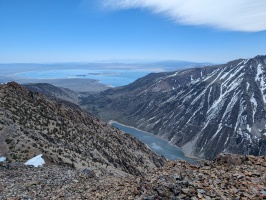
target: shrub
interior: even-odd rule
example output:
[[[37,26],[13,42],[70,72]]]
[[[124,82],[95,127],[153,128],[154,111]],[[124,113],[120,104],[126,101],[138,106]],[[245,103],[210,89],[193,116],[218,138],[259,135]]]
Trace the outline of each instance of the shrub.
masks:
[[[13,139],[7,139],[4,141],[8,144],[10,144],[11,143]]]

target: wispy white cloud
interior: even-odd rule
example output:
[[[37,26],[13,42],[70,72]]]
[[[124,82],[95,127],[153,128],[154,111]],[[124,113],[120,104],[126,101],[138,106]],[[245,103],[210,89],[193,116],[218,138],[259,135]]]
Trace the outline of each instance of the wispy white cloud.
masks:
[[[262,31],[266,30],[266,0],[102,0],[102,7],[109,9],[120,9],[143,8],[148,9],[155,13],[163,14],[169,17],[173,20],[180,24],[195,25],[205,25],[221,29],[229,30],[234,31],[240,31],[253,32]]]

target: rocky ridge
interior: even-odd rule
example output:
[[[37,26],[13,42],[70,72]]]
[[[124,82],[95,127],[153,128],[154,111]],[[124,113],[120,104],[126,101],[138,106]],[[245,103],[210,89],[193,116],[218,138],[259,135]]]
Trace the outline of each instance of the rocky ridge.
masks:
[[[9,162],[24,162],[36,155],[42,154],[45,160],[47,165],[57,165],[74,167],[80,169],[90,167],[100,169],[99,171],[106,171],[111,174],[114,173],[124,174],[128,173],[133,174],[142,174],[147,168],[161,166],[166,160],[159,156],[146,147],[146,145],[131,136],[120,131],[79,108],[77,105],[63,101],[58,102],[43,95],[38,93],[34,93],[14,82],[6,84],[0,85],[0,156],[6,157]]]
[[[79,101],[80,93],[72,91],[72,90],[66,88],[58,87],[52,85],[47,83],[32,83],[30,84],[23,84],[22,86],[29,90],[33,92],[37,92],[45,95],[51,98],[52,97],[66,101],[68,101],[75,104],[78,104]]]
[[[257,56],[250,59],[240,59],[232,61],[222,65],[202,67],[188,69],[165,73],[150,74],[126,86],[106,90],[98,95],[89,96],[82,101],[83,105],[88,107],[88,109],[106,120],[115,120],[127,125],[130,125],[157,135],[175,145],[180,147],[189,155],[209,159],[213,159],[221,152],[229,153],[259,155],[266,155],[266,56]]]
[[[266,199],[266,157],[243,156],[227,154],[223,154],[218,156],[215,161],[203,163],[197,166],[189,164],[183,161],[170,161],[160,168],[146,170],[146,173],[140,176],[133,175],[121,176],[102,173],[97,173],[97,170],[88,169],[84,170],[77,170],[70,168],[54,166],[35,168],[17,163],[0,163],[0,199],[108,199],[112,200],[123,199],[149,200],[188,199],[196,200],[231,199],[246,199],[259,200]]]

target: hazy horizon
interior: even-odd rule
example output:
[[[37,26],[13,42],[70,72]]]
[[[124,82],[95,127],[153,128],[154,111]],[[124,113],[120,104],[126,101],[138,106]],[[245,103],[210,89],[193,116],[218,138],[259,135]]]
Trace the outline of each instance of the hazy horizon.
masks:
[[[136,59],[132,60],[128,59],[130,60],[104,60],[86,61],[77,61],[59,62],[61,61],[55,62],[48,62],[50,61],[44,62],[0,62],[0,65],[8,64],[9,65],[22,64],[20,65],[27,64],[48,65],[52,65],[71,64],[109,64],[107,65],[116,64],[124,64],[128,65],[141,64],[149,64],[168,63],[172,62],[177,63],[182,63],[180,62],[186,63],[190,63],[209,64],[223,64],[221,63],[212,63],[207,61],[203,62],[194,61],[186,60],[175,60],[171,59],[167,60],[146,60]]]

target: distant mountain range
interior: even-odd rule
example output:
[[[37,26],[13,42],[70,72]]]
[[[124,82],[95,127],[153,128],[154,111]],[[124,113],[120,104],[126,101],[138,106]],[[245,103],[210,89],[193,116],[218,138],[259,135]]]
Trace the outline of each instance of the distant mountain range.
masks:
[[[174,71],[182,69],[191,68],[195,67],[208,66],[213,65],[212,63],[206,62],[199,63],[199,62],[180,61],[177,60],[168,60],[164,61],[160,61],[146,64],[150,66],[155,66],[162,67],[164,70],[169,71]]]
[[[107,120],[112,119],[147,131],[157,135],[182,148],[188,155],[211,159],[221,152],[244,154],[262,155],[266,155],[266,68],[266,56],[257,56],[251,59],[239,59],[221,65],[202,67],[197,67],[173,72],[153,73],[137,80],[133,83],[126,86],[106,90],[98,95],[92,95],[82,99],[82,104],[99,116]]]

